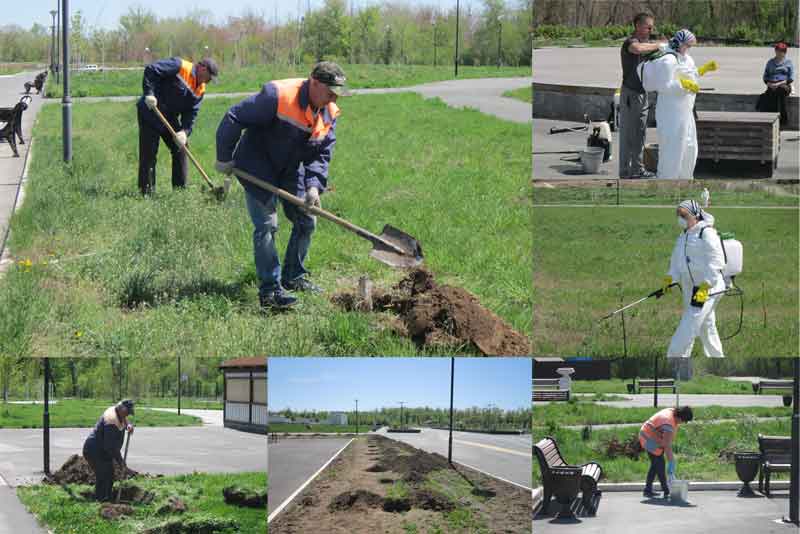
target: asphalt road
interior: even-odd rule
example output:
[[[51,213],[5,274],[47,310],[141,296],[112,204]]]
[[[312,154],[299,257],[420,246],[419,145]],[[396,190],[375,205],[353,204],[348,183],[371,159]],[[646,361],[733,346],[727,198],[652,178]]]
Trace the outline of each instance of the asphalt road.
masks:
[[[296,438],[280,440],[276,443],[271,443],[268,448],[269,454],[268,471],[269,477],[268,500],[268,514],[278,507],[315,473],[352,438],[325,438]]]
[[[674,505],[661,499],[647,500],[638,492],[615,493],[603,492],[596,517],[581,517],[577,521],[558,523],[552,516],[534,520],[533,530],[537,534],[637,534],[644,532],[651,534],[757,534],[787,534],[798,531],[796,526],[774,522],[788,513],[788,492],[775,493],[772,498],[738,498],[735,491],[711,491],[693,492],[689,491],[689,505]],[[551,502],[552,512],[558,505]]]
[[[136,471],[169,475],[191,473],[195,471],[211,473],[265,471],[267,467],[266,436],[217,427],[206,426],[202,427],[177,427],[137,428],[131,438],[128,455],[128,465]],[[41,481],[43,466],[43,431],[39,429],[0,429],[0,476],[11,486]],[[50,461],[51,471],[57,470],[70,455],[81,453],[84,440],[91,431],[87,428],[51,429],[50,445],[51,449]]]
[[[531,487],[532,453],[531,435],[516,436],[483,434],[466,432],[453,432],[453,460],[528,488]],[[418,434],[387,433],[384,428],[378,432],[392,439],[399,440],[422,450],[447,456],[448,450],[448,431],[425,428]]]

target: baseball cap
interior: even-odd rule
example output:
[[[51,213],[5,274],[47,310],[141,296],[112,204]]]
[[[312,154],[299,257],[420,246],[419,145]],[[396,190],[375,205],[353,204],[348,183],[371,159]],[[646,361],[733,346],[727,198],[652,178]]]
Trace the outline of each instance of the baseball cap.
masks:
[[[204,58],[197,64],[205,66],[208,70],[210,75],[211,75],[212,79],[217,77],[219,72],[218,66],[215,61],[211,58]]]
[[[776,43],[774,48],[777,50],[779,50],[786,51],[788,48],[787,44],[784,42],[779,42],[777,43]]]
[[[128,412],[130,415],[134,415],[134,401],[129,399],[124,399],[126,400],[122,400],[119,404],[124,407],[125,407]]]
[[[345,86],[346,78],[344,72],[338,64],[328,61],[323,61],[316,64],[310,76],[328,86],[330,90],[339,96],[347,96],[348,92]]]

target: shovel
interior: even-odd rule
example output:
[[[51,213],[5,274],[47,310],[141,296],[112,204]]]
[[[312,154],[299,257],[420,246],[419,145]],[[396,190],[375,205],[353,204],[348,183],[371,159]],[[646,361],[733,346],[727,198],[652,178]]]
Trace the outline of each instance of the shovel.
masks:
[[[215,186],[192,153],[185,144],[182,148],[205,181],[215,198],[220,201],[224,200],[230,188],[231,182],[229,178],[226,178],[222,186]],[[166,119],[158,108],[156,106],[151,110],[156,114],[172,136],[176,141],[176,133],[170,124]]]
[[[324,218],[337,224],[361,237],[371,242],[373,246],[370,256],[379,261],[392,267],[403,268],[411,268],[419,265],[424,261],[421,246],[415,238],[396,228],[386,224],[381,234],[376,235],[316,206],[307,205],[304,200],[239,169],[233,169],[234,174],[246,181],[268,191],[314,215]]]
[[[123,473],[123,477],[127,467],[127,458],[128,450],[130,439],[130,432],[128,432],[126,437],[126,441],[123,459],[123,467],[122,465]],[[121,480],[118,488],[117,497],[115,502],[119,503],[120,501],[122,489],[122,480]]]

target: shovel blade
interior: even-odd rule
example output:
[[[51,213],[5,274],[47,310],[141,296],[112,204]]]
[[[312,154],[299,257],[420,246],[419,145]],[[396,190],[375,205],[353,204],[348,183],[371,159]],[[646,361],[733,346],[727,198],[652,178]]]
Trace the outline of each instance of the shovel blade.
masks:
[[[385,225],[380,237],[384,240],[389,242],[402,250],[402,254],[393,249],[385,246],[378,242],[374,243],[370,256],[379,261],[392,267],[401,268],[412,268],[420,265],[423,261],[423,255],[421,246],[415,238],[404,232],[390,225]]]

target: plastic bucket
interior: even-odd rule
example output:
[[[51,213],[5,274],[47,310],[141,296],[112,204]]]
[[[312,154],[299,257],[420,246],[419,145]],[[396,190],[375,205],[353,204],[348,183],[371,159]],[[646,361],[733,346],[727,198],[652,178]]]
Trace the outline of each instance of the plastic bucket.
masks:
[[[688,498],[689,480],[672,479],[670,486],[671,491],[670,496],[671,500],[679,502],[687,502]]]
[[[585,174],[596,174],[599,172],[600,166],[603,160],[605,149],[602,147],[586,147],[581,153],[581,161],[583,168]]]

